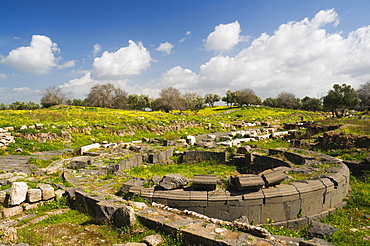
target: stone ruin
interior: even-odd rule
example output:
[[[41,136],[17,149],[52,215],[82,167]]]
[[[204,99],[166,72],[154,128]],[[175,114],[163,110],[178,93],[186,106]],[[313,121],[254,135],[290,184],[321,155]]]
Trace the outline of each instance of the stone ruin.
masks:
[[[0,128],[0,149],[2,149],[7,148],[5,147],[11,143],[15,143],[14,138],[10,132],[8,131],[13,129],[11,128],[7,127],[9,128]]]

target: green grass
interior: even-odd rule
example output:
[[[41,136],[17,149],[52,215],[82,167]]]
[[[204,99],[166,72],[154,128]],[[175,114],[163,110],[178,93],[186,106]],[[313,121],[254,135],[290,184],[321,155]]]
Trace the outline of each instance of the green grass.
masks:
[[[230,175],[238,174],[236,167],[220,164],[214,161],[205,161],[200,163],[192,164],[165,164],[167,165],[159,164],[139,167],[135,167],[131,169],[124,171],[131,176],[138,177],[146,179],[150,179],[154,176],[157,175],[162,178],[165,174],[176,173],[180,174],[185,177],[191,179],[195,174],[202,175],[215,175],[219,178],[224,179],[228,179]]]

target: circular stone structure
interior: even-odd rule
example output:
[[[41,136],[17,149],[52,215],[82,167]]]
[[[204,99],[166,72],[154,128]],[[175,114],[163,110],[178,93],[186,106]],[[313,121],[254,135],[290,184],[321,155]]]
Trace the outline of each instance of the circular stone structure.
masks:
[[[309,179],[266,187],[254,191],[231,189],[225,190],[220,188],[210,191],[193,190],[187,189],[162,190],[154,187],[150,188],[134,187],[129,191],[132,193],[141,193],[141,196],[151,201],[183,210],[190,210],[211,217],[228,221],[232,221],[246,215],[251,223],[260,224],[264,224],[270,221],[278,222],[309,218],[315,218],[316,215],[321,214],[341,204],[348,192],[349,188],[349,180],[350,172],[347,166],[340,160],[327,155],[305,150],[289,149],[281,149],[271,150],[269,156],[254,155],[255,161],[251,164],[244,164],[249,168],[260,171],[276,168],[281,166],[292,167],[292,163],[300,167],[321,164],[325,165],[324,172]],[[283,161],[270,155],[278,153],[284,155],[289,162]]]

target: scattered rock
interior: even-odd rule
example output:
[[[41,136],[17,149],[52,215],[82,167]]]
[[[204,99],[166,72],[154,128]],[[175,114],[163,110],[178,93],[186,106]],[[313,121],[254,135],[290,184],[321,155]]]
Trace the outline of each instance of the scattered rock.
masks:
[[[27,192],[27,202],[33,203],[36,202],[41,201],[42,197],[42,193],[40,189],[29,189]]]
[[[317,238],[313,238],[307,241],[302,240],[302,241],[299,242],[299,246],[334,246],[334,245],[322,239]]]
[[[163,237],[159,234],[152,234],[154,235],[150,235],[143,238],[143,240],[147,245],[152,246],[156,246],[164,242],[164,241]]]
[[[313,236],[331,237],[331,236],[339,229],[335,227],[330,225],[315,221],[312,221],[309,228],[308,229],[308,233],[309,233]]]
[[[188,184],[188,180],[186,178],[179,174],[168,174],[163,177],[163,178],[158,185],[165,189],[169,190],[173,189],[180,188]]]
[[[0,228],[0,229],[3,233],[2,234],[2,241],[6,243],[14,244],[18,242],[18,238],[17,231],[14,227],[2,227],[4,228]]]
[[[68,168],[73,169],[79,169],[84,168],[92,163],[92,158],[90,157],[82,156],[78,156],[80,157],[76,157],[72,158],[68,166]]]
[[[142,186],[147,180],[141,178],[135,177],[132,178],[132,179],[126,182],[122,185],[121,190],[124,193],[129,192],[130,188],[136,186]]]
[[[18,205],[25,201],[26,199],[27,194],[28,186],[25,182],[13,182],[10,192],[10,196],[9,203],[11,205]]]
[[[237,149],[237,153],[242,154],[250,153],[252,150],[251,146],[247,145],[248,146],[242,146]]]
[[[157,185],[159,185],[159,183],[161,180],[160,176],[156,175],[154,176],[153,176],[151,180]]]
[[[241,217],[233,221],[233,223],[237,222],[247,224],[249,224],[249,220],[247,216],[241,216]]]
[[[132,207],[124,205],[122,205],[114,212],[113,217],[113,222],[115,226],[120,227],[124,226],[131,227],[135,225],[136,223],[136,218],[134,209]]]
[[[38,184],[37,187],[38,188],[42,191],[42,200],[47,200],[51,199],[55,197],[54,188],[49,184]]]

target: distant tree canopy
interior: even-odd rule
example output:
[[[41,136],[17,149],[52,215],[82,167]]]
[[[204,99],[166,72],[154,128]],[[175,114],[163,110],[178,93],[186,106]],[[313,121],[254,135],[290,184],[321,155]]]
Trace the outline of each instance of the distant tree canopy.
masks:
[[[332,112],[332,117],[336,117],[340,118],[341,117],[345,114],[345,110],[348,109],[353,108],[358,105],[360,101],[357,94],[356,90],[354,90],[351,86],[344,83],[344,84],[340,85],[338,84],[334,84],[332,89],[329,90],[327,95],[323,98],[323,103],[324,107]]]
[[[270,107],[278,107],[277,99],[276,98],[268,97],[270,98],[266,98],[263,102],[263,105]]]
[[[237,91],[237,103],[239,106],[243,106],[245,105],[247,106],[252,104],[256,105],[256,104],[260,103],[261,99],[257,96],[253,90],[248,88],[241,90]]]
[[[185,103],[181,95],[181,92],[177,89],[172,87],[168,87],[162,89],[159,94],[159,98],[158,98],[153,102],[154,106],[155,109],[162,110],[168,113],[172,110],[184,110],[185,108]]]
[[[314,111],[319,111],[323,109],[322,99],[313,98],[306,96],[301,100],[302,104],[302,108],[303,110]]]
[[[198,93],[194,92],[188,92],[190,93],[186,93],[183,98],[184,100],[186,109],[190,109],[192,111],[196,113],[200,110],[204,108],[205,108],[205,103],[203,97],[201,97]]]
[[[120,88],[114,86],[114,84],[110,83],[105,83],[107,84],[96,85],[91,88],[89,93],[85,101],[86,102],[86,106],[99,107],[113,108],[118,109],[123,109],[127,108],[127,99],[128,93]]]
[[[41,104],[43,108],[47,108],[55,105],[64,104],[66,100],[66,95],[62,92],[61,88],[58,88],[54,86],[53,86],[46,89],[41,92],[42,97],[41,98]]]
[[[145,110],[145,108],[152,108],[152,101],[149,97],[148,95],[142,95],[132,94],[128,96],[128,101],[127,99],[128,106],[130,109],[139,110]]]
[[[369,110],[370,108],[370,81],[367,82],[367,83],[360,85],[360,87],[357,91],[358,96],[360,100],[359,108],[362,110]]]
[[[232,106],[238,103],[238,93],[239,92],[235,91],[228,90],[225,97],[222,97],[222,101],[226,103],[227,105],[231,107]]]
[[[215,103],[221,100],[221,97],[217,94],[206,94],[204,97],[204,102],[207,104],[209,104],[209,106],[214,107],[214,103]]]
[[[278,107],[290,109],[297,109],[301,108],[301,103],[300,99],[296,97],[293,93],[285,92],[280,92],[277,98],[277,103]]]

